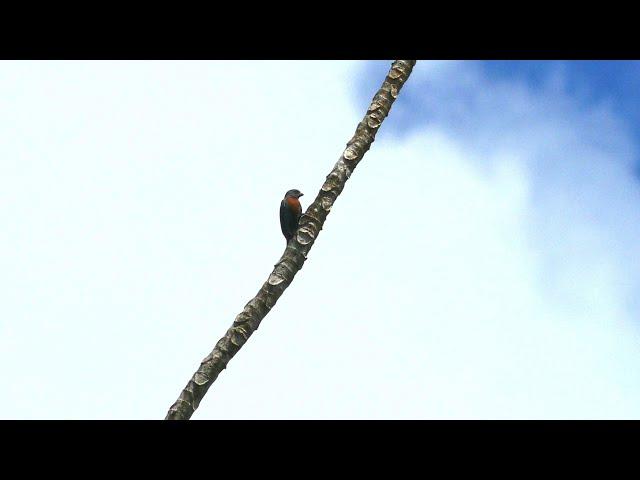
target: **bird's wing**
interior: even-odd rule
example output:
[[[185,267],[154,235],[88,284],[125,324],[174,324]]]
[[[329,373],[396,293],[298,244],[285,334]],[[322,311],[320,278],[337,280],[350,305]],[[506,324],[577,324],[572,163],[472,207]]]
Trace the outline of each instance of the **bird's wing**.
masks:
[[[291,235],[294,227],[294,218],[290,208],[286,201],[282,199],[280,207],[280,221],[282,233],[286,236]]]

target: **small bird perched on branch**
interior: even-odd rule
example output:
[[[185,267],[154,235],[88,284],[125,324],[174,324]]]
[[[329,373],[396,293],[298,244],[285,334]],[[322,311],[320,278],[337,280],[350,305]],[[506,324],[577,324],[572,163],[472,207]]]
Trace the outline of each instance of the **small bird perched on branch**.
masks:
[[[298,198],[304,195],[298,189],[293,189],[286,192],[284,199],[281,201],[280,210],[280,217],[281,229],[287,243],[292,239],[298,227],[298,223],[302,213],[302,207]]]

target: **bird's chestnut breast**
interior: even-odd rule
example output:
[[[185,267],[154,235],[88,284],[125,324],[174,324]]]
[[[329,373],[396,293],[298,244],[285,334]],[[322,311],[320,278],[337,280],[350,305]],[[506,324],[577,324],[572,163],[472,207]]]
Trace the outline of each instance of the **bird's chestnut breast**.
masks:
[[[286,200],[288,204],[292,211],[296,213],[296,215],[302,214],[301,213],[301,209],[302,211],[301,205],[298,199],[293,197],[288,197]]]

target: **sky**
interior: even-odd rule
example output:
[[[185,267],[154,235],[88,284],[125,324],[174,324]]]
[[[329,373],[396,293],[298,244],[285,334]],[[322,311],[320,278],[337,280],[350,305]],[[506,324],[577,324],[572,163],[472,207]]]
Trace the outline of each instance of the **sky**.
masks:
[[[599,419],[640,418],[640,271],[640,112],[640,62],[419,61],[372,145],[335,204],[305,264],[268,316],[209,390],[192,419]],[[291,187],[304,191],[303,208],[313,200],[385,76],[391,61],[40,61],[0,62],[0,278],[0,419],[162,419],[203,359],[268,276],[285,247],[278,220],[279,200]]]

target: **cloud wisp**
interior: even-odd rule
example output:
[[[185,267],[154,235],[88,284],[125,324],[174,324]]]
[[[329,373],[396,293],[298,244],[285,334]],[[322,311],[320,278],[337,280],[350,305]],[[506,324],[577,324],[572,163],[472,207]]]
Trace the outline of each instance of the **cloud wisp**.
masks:
[[[424,316],[406,313],[415,323],[430,322],[429,335],[440,339],[424,349],[442,372],[442,385],[432,384],[442,408],[424,409],[446,417],[517,418],[615,418],[639,415],[640,377],[632,366],[640,362],[639,307],[636,298],[640,280],[636,259],[640,256],[640,189],[633,172],[638,149],[628,124],[605,102],[586,105],[567,91],[560,70],[542,79],[536,89],[521,81],[488,78],[476,62],[435,62],[419,68],[400,105],[402,111],[393,132],[387,132],[386,143],[375,155],[393,157],[400,173],[390,182],[379,172],[391,197],[403,199],[415,212],[399,229],[411,247],[399,264],[410,265],[420,282],[407,286],[422,303]],[[446,405],[457,381],[472,392],[458,405]],[[411,349],[420,351],[425,339],[415,335],[411,337]],[[393,206],[379,214],[393,216]]]

